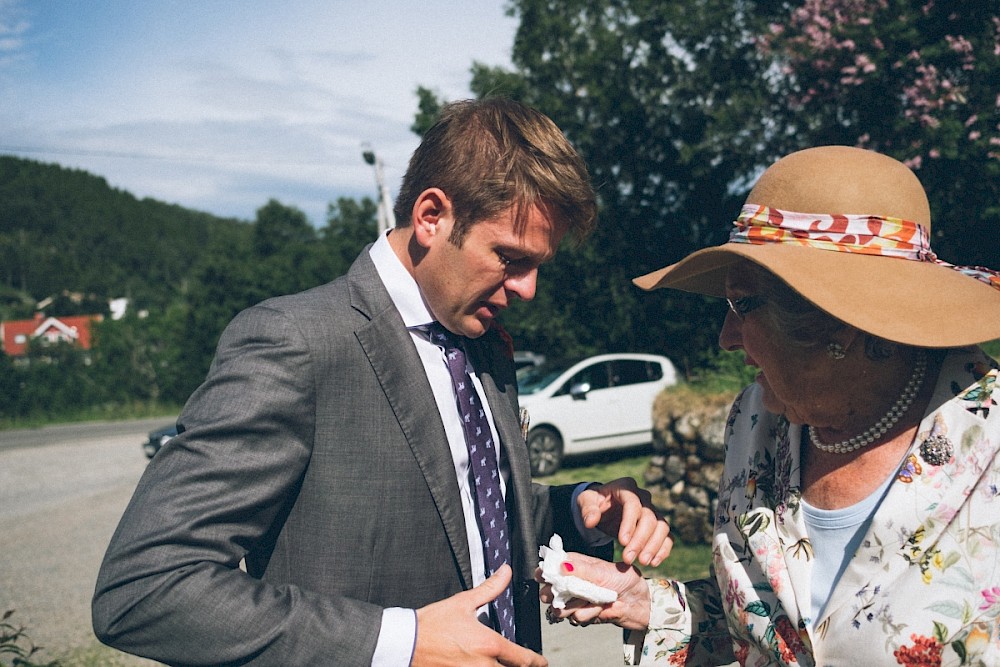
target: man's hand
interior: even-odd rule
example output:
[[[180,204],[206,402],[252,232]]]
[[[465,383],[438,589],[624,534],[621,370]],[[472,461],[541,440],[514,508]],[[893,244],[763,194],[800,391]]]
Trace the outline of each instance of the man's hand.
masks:
[[[643,565],[658,566],[669,554],[672,547],[672,540],[669,536],[669,525],[652,504],[649,492],[638,487],[632,478],[626,476],[603,485],[593,486],[578,495],[578,505],[586,528],[598,528],[607,535],[616,537],[623,548],[623,560],[630,565],[637,560]]]
[[[610,563],[578,553],[570,553],[562,566],[563,574],[576,576],[605,588],[615,590],[618,594],[618,599],[612,603],[601,605],[577,598],[570,600],[563,609],[556,609],[550,606],[546,613],[547,618],[553,623],[569,618],[572,625],[586,625],[609,622],[629,630],[646,630],[649,622],[650,612],[650,595],[648,585],[636,568],[623,563]],[[542,584],[539,597],[542,602],[551,604],[554,598],[551,585],[545,583],[539,568],[535,573],[535,580]]]
[[[432,667],[478,665],[500,665],[514,667],[547,667],[547,659],[506,639],[477,620],[477,609],[492,601],[507,587],[512,575],[510,567],[505,564],[492,576],[477,587],[416,610],[417,628],[412,667]]]

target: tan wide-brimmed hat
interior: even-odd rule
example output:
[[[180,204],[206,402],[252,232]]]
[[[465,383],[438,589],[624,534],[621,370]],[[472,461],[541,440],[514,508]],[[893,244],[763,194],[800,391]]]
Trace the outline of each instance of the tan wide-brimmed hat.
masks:
[[[902,163],[876,152],[845,146],[824,146],[791,153],[766,170],[748,196],[729,243],[698,251],[677,263],[634,279],[635,285],[647,290],[666,287],[713,296],[725,297],[725,279],[730,265],[744,258],[769,270],[815,306],[849,325],[882,338],[907,345],[937,348],[965,346],[1000,338],[1000,276],[980,268],[956,267],[936,259],[929,246],[931,219],[927,197],[917,177]]]

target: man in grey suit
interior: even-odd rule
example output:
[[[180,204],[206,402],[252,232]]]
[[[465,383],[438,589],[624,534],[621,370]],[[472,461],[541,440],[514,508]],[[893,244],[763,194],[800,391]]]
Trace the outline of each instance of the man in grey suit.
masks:
[[[222,335],[211,371],[178,418],[179,434],[151,460],[110,544],[98,578],[93,607],[94,631],[104,643],[166,663],[188,665],[543,665],[537,587],[532,578],[539,544],[558,531],[569,549],[608,555],[614,536],[623,544],[626,561],[659,564],[671,549],[667,525],[630,479],[592,486],[550,487],[533,484],[519,421],[514,366],[496,317],[513,298],[532,299],[539,265],[551,258],[568,230],[583,238],[592,227],[597,208],[584,163],[546,116],[510,100],[494,99],[448,104],[411,159],[396,205],[398,226],[364,250],[344,277],[303,293],[270,299],[236,316]],[[430,339],[424,326],[433,321],[458,337],[497,447],[501,491],[508,515],[509,557],[500,567],[487,568],[467,447],[443,350]],[[494,631],[490,603],[508,588],[513,594],[516,644]]]

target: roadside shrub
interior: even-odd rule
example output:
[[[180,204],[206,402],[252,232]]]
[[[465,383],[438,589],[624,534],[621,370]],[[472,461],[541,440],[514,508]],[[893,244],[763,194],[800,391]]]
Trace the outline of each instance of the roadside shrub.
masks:
[[[25,628],[13,624],[10,620],[15,610],[8,610],[3,615],[0,625],[0,667],[60,667],[59,663],[55,661],[40,663],[32,662],[32,658],[42,647],[35,646],[25,632]]]
[[[715,350],[705,355],[702,368],[698,376],[690,378],[687,387],[694,392],[705,394],[734,394],[753,383],[757,373],[757,369],[746,365],[744,361],[745,356],[742,351],[734,351]]]

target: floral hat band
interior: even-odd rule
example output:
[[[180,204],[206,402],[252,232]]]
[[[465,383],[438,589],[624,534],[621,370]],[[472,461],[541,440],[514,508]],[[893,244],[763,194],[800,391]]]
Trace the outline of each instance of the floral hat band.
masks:
[[[860,331],[894,343],[932,349],[962,347],[1000,339],[1000,273],[987,268],[955,266],[938,259],[931,247],[930,207],[925,190],[913,172],[902,163],[890,157],[860,148],[830,145],[804,149],[785,156],[766,169],[751,190],[726,243],[693,251],[678,261],[633,279],[634,285],[645,290],[668,288],[714,297],[729,297],[730,275],[746,261],[773,275],[820,311]],[[859,214],[825,214],[842,210]]]
[[[768,243],[787,243],[833,251],[904,258],[910,260],[930,262],[949,268],[986,283],[1000,291],[1000,272],[983,267],[956,266],[939,259],[931,249],[927,230],[917,223],[899,218],[859,214],[824,214],[791,212],[754,204],[746,204],[742,208],[730,236],[729,242],[760,245]]]

